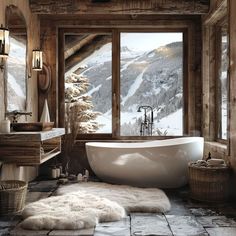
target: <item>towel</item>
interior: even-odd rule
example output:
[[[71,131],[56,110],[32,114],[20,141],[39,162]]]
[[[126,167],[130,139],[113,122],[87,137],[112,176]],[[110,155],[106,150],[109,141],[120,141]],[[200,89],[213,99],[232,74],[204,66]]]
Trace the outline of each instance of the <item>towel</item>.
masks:
[[[207,162],[208,165],[213,167],[217,167],[226,166],[226,164],[224,160],[222,159],[209,159]]]

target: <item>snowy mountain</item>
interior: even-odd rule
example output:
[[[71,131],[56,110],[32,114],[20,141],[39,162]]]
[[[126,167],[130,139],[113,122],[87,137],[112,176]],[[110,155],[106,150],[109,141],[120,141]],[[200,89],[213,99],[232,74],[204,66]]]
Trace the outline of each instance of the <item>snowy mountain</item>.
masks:
[[[182,52],[182,42],[175,42],[157,48],[150,51],[142,52],[133,51],[127,47],[121,47],[120,80],[121,120],[121,135],[139,135],[140,120],[143,114],[136,111],[140,105],[148,105],[154,108],[154,119],[155,127],[163,132],[168,128],[167,135],[173,134],[178,135],[182,134]],[[81,62],[85,66],[80,70],[80,74],[88,78],[91,84],[87,94],[92,95],[92,101],[94,106],[94,110],[104,114],[98,118],[99,122],[104,124],[99,132],[111,132],[111,122],[107,122],[111,119],[111,67],[111,57],[109,58],[106,49],[110,50],[108,45],[106,45],[93,55]],[[167,124],[170,120],[174,121],[173,125]],[[175,113],[179,123],[173,116]]]

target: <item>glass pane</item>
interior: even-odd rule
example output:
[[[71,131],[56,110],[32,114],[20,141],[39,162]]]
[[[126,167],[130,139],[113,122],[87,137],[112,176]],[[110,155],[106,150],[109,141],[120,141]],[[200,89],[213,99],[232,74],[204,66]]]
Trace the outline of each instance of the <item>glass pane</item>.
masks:
[[[121,121],[120,125],[121,131],[121,135],[126,136],[149,135],[182,135],[183,133],[183,44],[183,37],[182,33],[121,33],[121,50],[120,85],[121,111],[120,115]]]
[[[75,102],[79,103],[78,116],[79,114],[79,133],[111,133],[112,128],[111,115],[112,114],[111,95],[112,78],[111,73],[112,50],[111,35],[101,34],[91,34],[70,35],[65,35],[65,97],[66,103],[71,103]]]
[[[227,139],[227,108],[228,92],[227,88],[228,80],[228,67],[229,63],[228,58],[228,37],[226,32],[222,30],[221,39],[221,58],[219,78],[219,89],[220,105],[220,109],[219,113],[220,121],[219,138],[222,139]]]
[[[15,36],[10,35],[10,47],[9,56],[7,60],[7,109],[8,111],[19,110],[23,111],[25,110],[26,98],[26,46],[27,44],[26,35],[13,35]]]

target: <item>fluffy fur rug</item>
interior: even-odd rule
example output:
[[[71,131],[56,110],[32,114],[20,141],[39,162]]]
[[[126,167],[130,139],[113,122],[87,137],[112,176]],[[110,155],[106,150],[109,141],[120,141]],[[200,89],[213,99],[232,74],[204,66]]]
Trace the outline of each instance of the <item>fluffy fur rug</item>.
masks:
[[[25,219],[21,224],[22,228],[35,230],[48,229],[78,229],[94,227],[98,222],[113,221],[119,220],[125,216],[125,212],[164,212],[170,210],[170,204],[168,198],[162,190],[154,188],[138,188],[121,185],[114,185],[96,182],[87,182],[60,187],[57,193],[59,196],[47,198],[30,204],[26,206],[22,214]]]
[[[115,185],[99,182],[89,182],[85,183],[81,183],[69,185],[66,185],[58,189],[57,195],[63,195],[71,192],[78,191],[84,191],[88,193],[93,194],[100,197],[106,198],[119,204],[124,207],[127,213],[132,212],[145,212],[149,213],[164,212],[168,211],[170,208],[170,203],[167,197],[163,191],[159,189],[155,188],[140,188],[123,185]]]

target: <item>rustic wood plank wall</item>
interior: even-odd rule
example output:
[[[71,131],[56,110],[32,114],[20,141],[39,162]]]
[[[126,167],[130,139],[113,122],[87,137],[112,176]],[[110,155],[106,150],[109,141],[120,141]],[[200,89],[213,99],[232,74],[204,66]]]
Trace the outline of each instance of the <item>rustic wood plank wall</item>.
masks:
[[[209,4],[210,0],[205,0],[201,1],[195,0],[178,0],[180,1],[170,0],[166,1],[160,0],[144,0],[146,1],[138,0],[112,0],[104,3],[100,2],[95,3],[90,0],[78,0],[76,1],[72,0],[66,1],[62,0],[58,0],[56,4],[54,0],[29,0],[31,9],[33,13],[40,14],[52,14],[50,13],[59,14],[115,14],[144,14],[142,13],[149,14],[155,13],[160,14],[206,14],[209,10]]]
[[[216,135],[216,105],[215,103],[216,99],[215,95],[216,87],[215,72],[216,74],[215,67],[215,40],[214,27],[207,25],[203,27],[203,58],[202,63],[203,77],[202,76],[203,83],[203,123],[202,125],[203,131],[202,131],[206,141],[215,141]]]
[[[229,0],[229,32],[229,36],[230,40],[229,43],[230,47],[229,56],[230,66],[229,70],[230,78],[229,85],[230,89],[229,100],[229,108],[230,114],[229,112],[230,117],[229,124],[230,131],[229,135],[230,139],[229,147],[230,153],[230,157],[231,165],[234,171],[234,187],[236,184],[236,91],[236,44],[235,46],[236,38],[236,24],[235,19],[236,5],[236,1],[234,0]],[[235,195],[236,197],[236,192]]]
[[[205,157],[209,151],[217,158],[222,158],[229,162],[233,170],[234,176],[232,184],[235,186],[236,182],[236,124],[236,92],[236,48],[235,44],[236,38],[236,25],[235,21],[236,1],[232,0],[213,0],[211,3],[211,9],[209,15],[203,17],[203,57],[202,64],[203,72],[202,76],[203,82],[203,118],[202,131],[206,141],[210,141],[205,144]],[[216,72],[215,62],[217,66],[218,56],[212,52],[217,52],[213,45],[217,37],[214,33],[215,30],[214,25],[225,16],[228,21],[229,37],[229,81],[228,122],[228,141],[221,144],[216,142],[216,122],[217,122],[216,115],[217,108],[215,103],[216,89],[216,83],[215,79],[217,71]]]
[[[29,73],[32,77],[27,80],[27,87],[28,85],[27,94],[27,110],[32,112],[32,117],[27,118],[27,121],[37,121],[38,117],[38,104],[37,81],[37,72],[31,71],[32,51],[34,49],[39,48],[40,23],[37,15],[32,14],[29,6],[29,2],[25,0],[0,0],[0,24],[5,25],[5,10],[8,5],[13,5],[19,8],[23,15],[25,19],[27,27],[27,62]],[[37,170],[36,168],[27,168],[19,167],[15,165],[10,164],[3,167],[2,171],[0,174],[2,179],[23,179],[28,180],[33,178],[36,176]],[[0,121],[4,118],[5,111],[4,96],[5,96],[4,91],[4,72],[0,71]],[[21,121],[25,121],[25,116],[21,116]]]
[[[29,120],[37,120],[38,115],[37,96],[37,73],[32,71],[31,70],[32,53],[31,53],[33,49],[39,48],[39,39],[40,27],[38,17],[37,15],[33,15],[30,10],[28,1],[22,0],[2,0],[0,3],[0,24],[5,25],[5,10],[8,5],[13,5],[19,8],[23,15],[25,19],[27,26],[27,61],[29,73],[31,77],[27,82],[28,90],[28,94],[27,109],[32,112],[32,117],[29,118]],[[0,71],[0,121],[4,118],[5,109],[4,98],[4,83],[3,85],[4,77],[4,72]]]
[[[74,28],[104,28],[124,28],[151,29],[158,28],[162,30],[171,29],[181,29],[187,32],[186,57],[188,60],[189,64],[184,73],[188,73],[187,96],[185,104],[189,115],[185,114],[187,116],[186,129],[186,134],[197,135],[201,135],[201,109],[202,97],[201,64],[201,20],[200,16],[179,16],[139,15],[135,17],[128,15],[105,15],[83,16],[81,15],[76,18],[69,16],[59,16],[43,15],[41,18],[41,34],[45,32],[45,37],[43,43],[43,49],[47,64],[52,68],[52,84],[49,92],[46,94],[39,91],[39,113],[40,115],[45,97],[47,97],[49,104],[49,109],[51,114],[52,120],[57,122],[62,128],[64,123],[63,116],[63,98],[64,94],[62,94],[64,84],[63,61],[57,63],[57,58],[63,56],[63,52],[62,52],[56,48],[63,48],[63,38],[58,41],[58,37],[61,31],[60,29],[64,28],[66,32]],[[84,168],[88,168],[88,164],[86,158],[84,145],[80,143],[80,145],[76,145],[75,150],[78,152],[73,152],[71,165],[73,168],[73,172],[75,173]],[[119,93],[118,80],[113,81],[116,85],[113,94]],[[116,133],[120,130],[114,122],[113,127],[113,132]],[[114,78],[118,77],[119,70],[113,69]],[[112,112],[118,112],[116,109],[116,104]],[[82,161],[78,160],[79,157]]]
[[[211,9],[208,15],[202,16],[202,33],[203,40],[202,63],[202,75],[203,93],[202,116],[202,131],[205,141],[218,141],[217,132],[217,115],[218,111],[217,98],[217,80],[219,61],[218,50],[216,47],[216,41],[219,40],[217,32],[217,27],[218,23],[227,17],[227,0],[216,0],[211,2]],[[225,150],[223,150],[216,156],[221,157],[225,156],[221,154],[226,152]],[[229,148],[227,149],[227,142],[224,142],[229,154]],[[211,150],[212,144],[207,150],[207,152]],[[219,146],[216,150],[220,150]]]
[[[51,24],[48,22],[49,25],[45,26],[41,25],[41,36],[43,56],[44,63],[50,68],[51,72],[51,83],[50,88],[46,91],[45,92],[38,90],[39,97],[38,102],[39,115],[39,119],[42,112],[45,99],[47,99],[49,108],[50,117],[51,121],[55,122],[55,126],[57,127],[58,125],[58,121],[57,117],[58,111],[57,109],[58,105],[58,88],[57,79],[55,79],[57,76],[57,52],[55,49],[57,45],[57,30],[55,25]]]
[[[84,17],[79,20],[71,20],[70,18],[67,20],[57,19],[54,21],[50,18],[43,18],[41,22],[42,32],[47,32],[43,42],[43,49],[47,64],[52,68],[52,85],[49,94],[39,93],[39,115],[41,112],[45,96],[48,98],[50,110],[52,114],[52,120],[57,122],[58,120],[57,114],[58,106],[57,96],[58,86],[62,86],[58,82],[58,76],[60,76],[60,80],[63,80],[60,74],[58,75],[56,60],[57,60],[57,49],[57,43],[59,43],[62,48],[61,41],[57,42],[58,33],[56,28],[62,27],[80,27],[84,28],[89,27],[89,28],[98,27],[125,27],[132,26],[137,28],[145,28],[149,27],[151,29],[157,27],[161,29],[186,27],[189,32],[189,41],[193,49],[188,52],[190,60],[187,71],[190,75],[190,80],[193,84],[190,83],[190,89],[196,90],[198,94],[196,102],[195,101],[195,92],[190,90],[188,99],[192,101],[192,105],[188,105],[190,114],[194,114],[189,119],[187,130],[193,132],[198,132],[201,130],[200,126],[201,112],[199,112],[201,108],[201,68],[200,64],[201,58],[200,59],[201,49],[201,29],[199,25],[199,17],[192,20],[190,18],[172,17],[173,21],[170,17],[149,16],[149,17],[141,16],[137,19],[133,19],[128,16],[120,18],[116,16],[109,19],[104,16],[105,20],[100,15],[96,20],[96,16],[93,16],[93,19]],[[199,116],[196,122],[194,115]],[[152,21],[152,25],[150,25],[150,20]],[[59,65],[60,69],[63,65]],[[58,96],[63,96],[63,93]],[[196,48],[194,44],[198,45]],[[117,91],[113,91],[115,94]],[[62,125],[63,122],[59,124]]]

